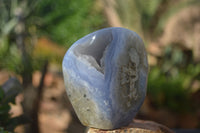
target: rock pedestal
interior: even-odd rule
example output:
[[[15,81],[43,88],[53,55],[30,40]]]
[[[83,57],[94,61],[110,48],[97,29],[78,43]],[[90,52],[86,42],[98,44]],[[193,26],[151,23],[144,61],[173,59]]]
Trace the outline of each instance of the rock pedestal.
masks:
[[[128,127],[123,127],[119,129],[111,130],[103,130],[101,129],[89,128],[90,129],[86,132],[89,133],[175,133],[167,127],[165,126],[152,121],[135,120],[134,121],[127,126]]]

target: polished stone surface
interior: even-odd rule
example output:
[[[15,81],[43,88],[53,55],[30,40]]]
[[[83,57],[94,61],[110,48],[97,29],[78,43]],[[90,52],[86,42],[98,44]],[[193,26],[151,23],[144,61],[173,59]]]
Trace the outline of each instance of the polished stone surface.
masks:
[[[138,111],[144,100],[146,93],[146,88],[148,72],[148,67],[147,56],[142,39],[134,32],[125,28],[113,27],[99,30],[88,35],[75,42],[68,50],[63,60],[63,72],[66,89],[69,98],[73,106],[78,117],[83,125],[96,128],[105,129],[113,129],[128,125],[132,120]]]

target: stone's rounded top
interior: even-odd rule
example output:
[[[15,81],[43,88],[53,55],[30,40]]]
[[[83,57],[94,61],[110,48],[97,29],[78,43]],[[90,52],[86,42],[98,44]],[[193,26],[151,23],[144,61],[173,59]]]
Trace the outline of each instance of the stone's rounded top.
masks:
[[[146,93],[146,88],[148,69],[147,55],[145,49],[142,39],[134,32],[124,28],[114,27],[99,30],[87,35],[75,42],[68,50],[63,60],[63,74],[67,93],[78,117],[83,124],[87,126],[103,129],[114,129],[129,124],[138,111],[144,100]]]

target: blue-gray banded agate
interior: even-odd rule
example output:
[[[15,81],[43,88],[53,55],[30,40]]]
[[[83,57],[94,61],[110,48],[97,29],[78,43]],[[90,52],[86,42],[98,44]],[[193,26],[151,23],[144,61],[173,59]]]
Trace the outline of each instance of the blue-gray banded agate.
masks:
[[[96,128],[105,129],[113,129],[128,125],[132,121],[143,102],[146,94],[146,89],[148,70],[147,54],[142,39],[134,32],[125,28],[115,27],[98,30],[85,36],[73,44],[66,53],[66,54],[63,60],[63,73],[67,94],[78,117],[83,125]]]

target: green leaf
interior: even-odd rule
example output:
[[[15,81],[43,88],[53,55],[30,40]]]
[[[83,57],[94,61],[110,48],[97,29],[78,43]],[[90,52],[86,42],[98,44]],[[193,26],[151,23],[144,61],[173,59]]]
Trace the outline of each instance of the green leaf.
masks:
[[[6,35],[10,33],[16,25],[17,24],[17,20],[14,18],[12,19],[8,22],[6,24],[2,30],[3,34]]]

